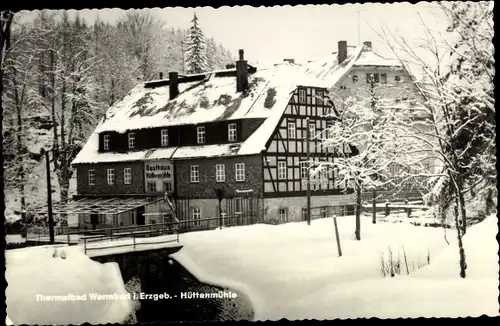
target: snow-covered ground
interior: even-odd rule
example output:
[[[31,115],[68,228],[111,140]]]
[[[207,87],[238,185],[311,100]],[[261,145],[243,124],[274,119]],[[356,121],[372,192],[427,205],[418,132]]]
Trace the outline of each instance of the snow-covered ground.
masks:
[[[13,324],[55,324],[64,325],[88,322],[92,324],[124,322],[132,311],[132,301],[119,296],[127,293],[122,279],[118,264],[114,263],[103,264],[93,261],[81,251],[79,247],[44,246],[11,250],[5,251],[6,261],[6,272],[5,276],[8,283],[6,290],[7,315]],[[79,295],[86,295],[86,300],[52,301],[39,301],[41,296],[67,296],[68,294]],[[91,300],[90,293],[105,295],[118,295],[117,299]],[[58,255],[52,257],[56,249]]]
[[[496,236],[496,216],[491,216],[481,224],[471,227],[465,239],[469,278],[464,280],[459,277],[458,252],[455,246],[456,234],[454,230],[445,230],[451,245],[446,244],[443,228],[418,227],[401,223],[380,223],[373,225],[369,217],[363,217],[361,231],[362,241],[356,241],[353,236],[355,223],[352,215],[338,218],[343,257],[338,257],[332,219],[313,220],[311,227],[302,222],[282,225],[257,225],[191,233],[181,235],[182,250],[172,255],[178,261],[202,282],[231,288],[247,295],[253,306],[256,320],[352,318],[359,317],[470,316],[482,314],[498,315],[498,264]],[[411,274],[383,279],[381,271],[381,256],[387,257],[390,246],[394,256],[406,254]],[[411,270],[413,265],[426,265],[430,255],[430,264],[416,271]]]

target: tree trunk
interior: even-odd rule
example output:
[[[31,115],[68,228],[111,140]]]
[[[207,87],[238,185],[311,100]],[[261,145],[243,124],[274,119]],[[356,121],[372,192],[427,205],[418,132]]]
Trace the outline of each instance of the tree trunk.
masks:
[[[466,234],[467,224],[467,219],[465,206],[465,202],[464,195],[462,189],[459,192],[458,198],[459,200],[459,204],[461,216],[462,224],[462,234],[464,235]]]
[[[4,112],[3,105],[3,92],[4,86],[3,88],[4,76],[4,61],[8,52],[10,48],[10,28],[14,14],[10,11],[2,11],[0,14],[0,112]]]
[[[460,229],[459,221],[458,206],[455,206],[454,212],[455,218],[455,224],[457,231],[457,237],[459,250],[459,254],[460,276],[463,278],[467,277],[466,276],[466,269],[467,267],[465,253],[463,245],[462,236],[463,236],[462,231],[461,227]]]
[[[357,184],[355,188],[356,198],[356,213],[355,211],[356,218],[355,216],[356,222],[356,227],[355,234],[356,240],[361,240],[360,231],[361,223],[360,219],[361,213],[361,187]]]
[[[14,90],[14,96],[16,111],[16,122],[17,126],[16,131],[16,159],[18,167],[16,175],[16,180],[19,191],[19,196],[21,208],[21,218],[24,223],[26,220],[26,212],[25,185],[24,153],[23,138],[23,125],[22,112],[23,98],[19,94],[17,79],[17,69],[12,68],[12,74]]]

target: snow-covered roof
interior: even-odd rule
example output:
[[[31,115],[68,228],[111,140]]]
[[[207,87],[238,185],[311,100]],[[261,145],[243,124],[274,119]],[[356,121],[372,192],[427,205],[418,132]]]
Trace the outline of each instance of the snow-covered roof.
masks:
[[[371,66],[381,66],[398,68],[402,68],[401,64],[398,60],[385,58],[377,54],[363,46],[359,46],[353,49],[348,49],[348,54],[346,59],[340,64],[338,64],[337,52],[327,57],[320,60],[307,63],[303,67],[303,71],[315,77],[323,80],[331,87],[335,86],[340,80],[344,76],[354,67]]]
[[[303,71],[300,66],[285,62],[268,66],[258,67],[255,73],[249,75],[249,92],[236,92],[236,76],[216,76],[214,72],[206,74],[205,80],[179,84],[180,93],[174,100],[169,100],[169,86],[148,87],[144,84],[139,85],[107,111],[106,116],[100,123],[72,164],[107,162],[152,160],[162,158],[182,158],[256,154],[262,151],[284,112],[294,90],[299,86],[327,88],[327,83]],[[264,118],[264,122],[245,142],[241,143],[239,149],[232,145],[210,145],[146,150],[123,153],[98,153],[98,134],[105,131],[127,132],[127,130],[189,124],[207,123],[213,121],[242,119],[247,118]]]

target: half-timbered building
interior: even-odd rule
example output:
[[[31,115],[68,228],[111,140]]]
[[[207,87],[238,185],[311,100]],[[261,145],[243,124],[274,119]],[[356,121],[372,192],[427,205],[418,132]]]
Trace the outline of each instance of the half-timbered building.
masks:
[[[80,226],[94,228],[99,225],[122,225],[156,223],[159,217],[153,213],[168,211],[164,198],[165,194],[172,198],[178,217],[193,220],[222,215],[245,214],[255,220],[276,219],[282,222],[304,220],[305,216],[308,166],[306,162],[308,151],[311,160],[333,160],[333,154],[321,146],[320,138],[325,136],[329,122],[328,114],[335,108],[327,96],[328,89],[323,81],[308,74],[290,60],[266,67],[255,67],[248,65],[240,49],[240,57],[234,66],[223,70],[191,75],[169,74],[169,78],[140,84],[110,108],[72,164],[77,172],[77,194],[65,211],[78,214]],[[347,185],[336,182],[335,171],[331,171],[310,181],[311,206],[337,206],[352,203],[350,195],[343,192]]]

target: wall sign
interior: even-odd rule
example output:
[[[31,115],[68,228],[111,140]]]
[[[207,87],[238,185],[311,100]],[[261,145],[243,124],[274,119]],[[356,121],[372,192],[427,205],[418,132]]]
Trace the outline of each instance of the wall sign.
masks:
[[[168,160],[160,160],[156,161],[145,162],[145,186],[146,192],[163,192],[167,191],[171,192],[173,189],[173,164]]]

